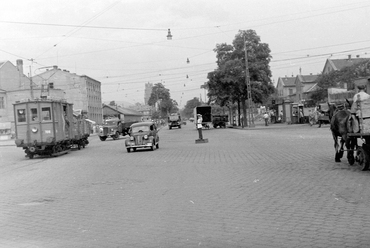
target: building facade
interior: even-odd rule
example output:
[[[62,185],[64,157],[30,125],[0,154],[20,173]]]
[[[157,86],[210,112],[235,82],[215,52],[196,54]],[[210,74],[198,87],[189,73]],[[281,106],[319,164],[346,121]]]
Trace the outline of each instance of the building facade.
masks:
[[[102,124],[103,117],[102,110],[101,83],[94,79],[85,75],[78,75],[75,73],[71,73],[66,70],[62,70],[56,66],[53,66],[53,69],[47,70],[46,72],[33,76],[32,80],[36,86],[34,87],[42,89],[43,95],[48,94],[49,89],[62,89],[65,93],[65,98],[67,102],[73,103],[73,107],[75,111],[82,111],[87,113],[87,118],[93,121],[97,124]]]

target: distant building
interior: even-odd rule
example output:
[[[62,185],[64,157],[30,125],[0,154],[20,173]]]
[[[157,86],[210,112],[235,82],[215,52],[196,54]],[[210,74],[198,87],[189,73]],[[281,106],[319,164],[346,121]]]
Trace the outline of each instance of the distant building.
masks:
[[[342,69],[346,67],[348,67],[360,62],[369,61],[369,58],[363,58],[355,57],[357,58],[352,58],[349,54],[347,59],[327,59],[324,66],[323,73],[323,74],[327,74],[333,71],[337,71]]]
[[[78,75],[75,73],[71,73],[66,70],[60,70],[57,66],[53,66],[53,69],[47,70],[46,72],[33,76],[32,80],[37,86],[39,88],[43,89],[42,94],[47,95],[50,89],[62,89],[65,93],[65,98],[67,102],[73,103],[74,110],[87,112],[87,118],[93,121],[97,124],[102,124],[103,116],[102,111],[101,82],[98,81],[86,75]]]
[[[114,106],[103,104],[102,108],[103,110],[103,117],[104,119],[111,118],[118,118],[124,121],[124,122],[141,121],[142,121],[142,113],[139,112],[131,109],[119,107],[120,106]]]
[[[295,83],[296,77],[290,77],[284,76],[286,77],[280,77],[278,78],[277,87],[277,93],[279,98],[289,98],[287,97],[296,93],[296,87]]]
[[[144,100],[144,105],[148,105],[148,102],[152,92],[153,84],[151,83],[146,83],[145,85]]]
[[[295,78],[296,92],[294,102],[299,103],[304,103],[305,101],[310,99],[310,93],[316,90],[317,88],[317,83],[315,82],[318,77],[318,75],[314,75],[310,74],[311,75],[297,75],[296,80]]]

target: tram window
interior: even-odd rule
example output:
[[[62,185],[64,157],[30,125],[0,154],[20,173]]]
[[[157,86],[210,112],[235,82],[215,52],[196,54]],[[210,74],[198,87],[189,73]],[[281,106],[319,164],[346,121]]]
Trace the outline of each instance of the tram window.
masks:
[[[36,108],[32,108],[30,109],[31,111],[31,120],[34,121],[38,121],[38,112]]]
[[[42,120],[51,120],[50,107],[45,107],[43,108],[42,109]]]
[[[25,109],[19,109],[17,110],[18,122],[26,122],[26,120]]]

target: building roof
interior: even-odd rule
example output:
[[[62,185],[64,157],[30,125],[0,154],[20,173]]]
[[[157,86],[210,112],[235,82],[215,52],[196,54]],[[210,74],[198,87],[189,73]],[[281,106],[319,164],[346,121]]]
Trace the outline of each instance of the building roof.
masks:
[[[136,116],[140,116],[144,115],[142,113],[135,110],[130,109],[126,108],[124,108],[116,106],[112,106],[104,104],[103,105],[103,109],[104,107],[109,108],[120,113],[120,114],[127,115]]]
[[[318,75],[299,75],[297,76],[299,81],[303,83],[314,83],[314,82],[318,77]]]
[[[294,86],[295,86],[295,78],[297,77],[281,77],[280,79],[283,84],[283,86],[289,87]]]
[[[331,65],[334,70],[340,70],[346,67],[348,67],[361,62],[370,60],[369,58],[349,58],[347,59],[328,59],[328,61]]]

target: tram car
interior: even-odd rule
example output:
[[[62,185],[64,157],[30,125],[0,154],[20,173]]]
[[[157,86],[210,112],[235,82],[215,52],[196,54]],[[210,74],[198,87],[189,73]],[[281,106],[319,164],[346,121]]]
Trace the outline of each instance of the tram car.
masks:
[[[17,147],[22,147],[26,153],[26,157],[32,158],[36,155],[44,155],[57,156],[68,152],[73,145],[81,146],[85,147],[88,143],[87,139],[88,135],[84,128],[88,125],[84,123],[83,117],[73,116],[73,105],[62,100],[42,99],[35,100],[31,100],[16,102],[14,105],[15,128],[16,138],[15,142]]]

